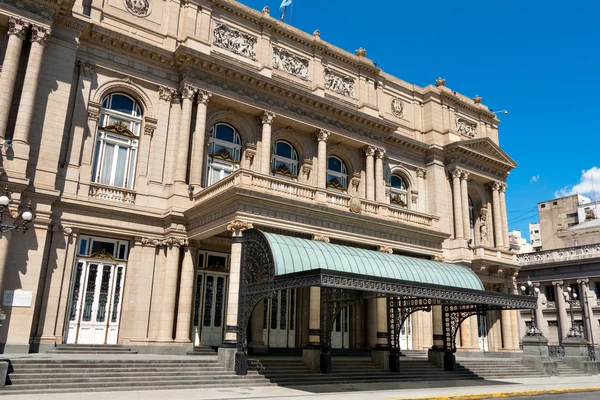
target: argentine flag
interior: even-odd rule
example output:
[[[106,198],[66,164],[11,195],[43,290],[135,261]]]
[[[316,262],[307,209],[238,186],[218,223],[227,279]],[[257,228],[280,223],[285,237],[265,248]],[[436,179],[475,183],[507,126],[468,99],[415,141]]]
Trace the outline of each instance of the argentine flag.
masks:
[[[284,12],[284,8],[291,4],[292,2],[292,0],[282,0],[282,2],[280,6],[280,11]]]

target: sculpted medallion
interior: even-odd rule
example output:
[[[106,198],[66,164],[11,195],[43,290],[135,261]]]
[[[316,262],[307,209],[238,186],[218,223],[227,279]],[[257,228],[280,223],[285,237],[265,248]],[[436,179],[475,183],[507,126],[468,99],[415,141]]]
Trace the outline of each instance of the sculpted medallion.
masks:
[[[150,15],[151,11],[151,7],[152,5],[151,0],[124,0],[124,5],[127,10],[134,15],[141,17],[146,17]]]
[[[391,110],[393,115],[399,118],[403,118],[404,114],[403,105],[402,101],[398,98],[394,98],[391,102]]]

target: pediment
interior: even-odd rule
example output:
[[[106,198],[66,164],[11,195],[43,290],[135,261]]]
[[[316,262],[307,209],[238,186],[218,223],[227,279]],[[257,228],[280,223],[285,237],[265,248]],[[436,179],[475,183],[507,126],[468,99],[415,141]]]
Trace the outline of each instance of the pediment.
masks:
[[[517,166],[516,162],[495,143],[490,138],[477,138],[453,143],[447,146],[447,149],[452,152],[457,151],[468,154],[477,158],[483,158],[490,162],[497,164],[501,164],[505,166],[509,169],[513,169]]]

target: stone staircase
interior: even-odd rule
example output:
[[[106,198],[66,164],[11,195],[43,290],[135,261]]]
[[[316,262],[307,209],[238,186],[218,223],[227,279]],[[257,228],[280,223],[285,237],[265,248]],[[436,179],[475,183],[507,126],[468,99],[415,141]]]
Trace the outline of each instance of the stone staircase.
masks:
[[[204,346],[203,347],[195,346],[192,352],[188,352],[186,353],[187,355],[198,356],[213,356],[217,355],[217,354],[216,350],[210,347]]]
[[[559,361],[557,364],[558,368],[558,372],[559,376],[579,376],[586,375],[585,372],[579,370],[565,363],[566,362]]]
[[[55,348],[47,351],[47,353],[60,354],[130,354],[130,355],[138,353],[132,350],[128,347],[120,345],[88,345],[66,344],[58,344]]]
[[[248,369],[256,371],[277,385],[293,387],[297,386],[326,384],[392,382],[419,381],[446,380],[481,379],[465,369],[459,369],[455,372],[447,372],[438,367],[428,363],[426,359],[421,359],[402,357],[399,373],[393,373],[387,370],[383,370],[378,367],[368,357],[332,357],[332,373],[326,375],[314,370],[309,369],[300,358],[280,357],[252,357]]]
[[[105,391],[158,390],[219,387],[250,387],[271,385],[270,382],[253,370],[246,377],[236,376],[234,372],[225,371],[217,362],[217,357],[183,357],[175,359],[139,359],[135,356],[131,357],[104,359],[48,359],[32,358],[11,360],[13,372],[9,373],[10,382],[0,394],[28,394]]]
[[[462,367],[469,371],[486,380],[501,379],[509,379],[539,377],[547,376],[542,373],[532,368],[521,363],[520,359],[495,359],[483,358],[481,359],[461,359],[457,360],[457,367]]]

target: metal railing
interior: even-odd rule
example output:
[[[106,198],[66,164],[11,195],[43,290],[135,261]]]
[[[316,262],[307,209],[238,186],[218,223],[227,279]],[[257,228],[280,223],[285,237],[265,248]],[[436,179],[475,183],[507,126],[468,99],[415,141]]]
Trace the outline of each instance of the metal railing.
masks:
[[[549,357],[553,358],[557,358],[560,360],[564,359],[565,354],[565,350],[563,346],[549,345],[548,348]]]
[[[596,356],[596,347],[593,345],[588,345],[588,355],[591,361],[596,361],[597,357]]]

